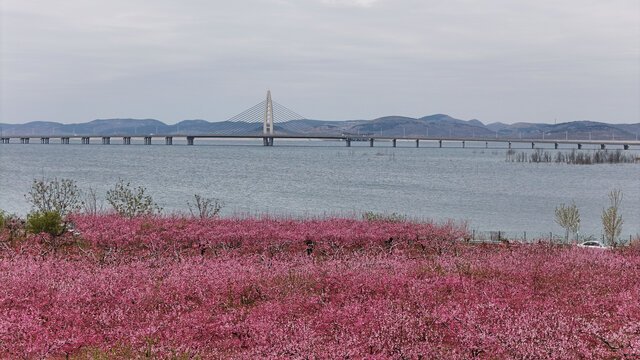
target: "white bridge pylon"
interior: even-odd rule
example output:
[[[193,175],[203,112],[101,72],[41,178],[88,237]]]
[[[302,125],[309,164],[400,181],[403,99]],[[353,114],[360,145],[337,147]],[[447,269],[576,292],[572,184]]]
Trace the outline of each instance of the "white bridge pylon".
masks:
[[[307,118],[299,114],[272,100],[272,94],[268,89],[266,99],[231,118],[225,121],[216,124],[215,134],[242,135],[262,135],[265,146],[272,146],[274,137],[279,135],[304,134],[309,127],[306,122]]]
[[[274,131],[273,108],[273,104],[270,89],[267,92],[267,97],[265,103],[264,115],[263,132],[264,135],[273,135]]]

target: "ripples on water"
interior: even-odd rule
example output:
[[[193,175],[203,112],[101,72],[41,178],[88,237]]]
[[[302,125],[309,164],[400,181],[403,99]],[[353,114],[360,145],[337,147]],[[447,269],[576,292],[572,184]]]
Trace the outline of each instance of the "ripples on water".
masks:
[[[624,219],[623,236],[640,233],[640,164],[571,165],[550,163],[540,164],[506,162],[506,144],[490,144],[493,148],[486,149],[484,143],[468,143],[464,150],[457,144],[444,144],[450,148],[439,149],[435,143],[423,141],[417,150],[414,142],[398,142],[398,148],[391,148],[389,142],[379,142],[371,149],[366,142],[354,142],[349,149],[337,141],[284,141],[276,139],[275,147],[264,147],[257,141],[238,142],[196,140],[196,146],[185,146],[176,141],[173,146],[157,145],[100,145],[18,144],[0,145],[0,208],[23,215],[30,210],[23,195],[29,191],[33,177],[74,178],[80,187],[95,187],[102,195],[120,179],[143,186],[167,212],[187,211],[186,203],[195,193],[224,200],[223,215],[268,213],[278,215],[307,216],[341,215],[358,216],[365,211],[403,214],[420,219],[468,221],[472,228],[536,234],[563,231],[553,222],[554,208],[562,203],[576,203],[582,215],[581,233],[599,235],[601,231],[600,213],[607,204],[607,192],[616,187],[623,191],[622,215]],[[524,151],[527,144],[519,144]]]

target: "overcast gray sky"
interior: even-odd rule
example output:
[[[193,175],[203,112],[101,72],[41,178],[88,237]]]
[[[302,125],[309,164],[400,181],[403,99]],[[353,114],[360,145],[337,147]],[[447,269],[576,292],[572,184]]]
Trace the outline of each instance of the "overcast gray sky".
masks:
[[[461,119],[476,118],[484,122],[558,122],[589,120],[616,123],[640,122],[640,1],[634,0],[255,0],[64,0],[1,0],[0,122],[55,121],[69,123],[116,117],[155,118],[170,124],[186,119],[224,120],[263,100],[268,88],[276,101],[309,118],[330,120],[369,119],[387,115],[422,116],[442,112]]]

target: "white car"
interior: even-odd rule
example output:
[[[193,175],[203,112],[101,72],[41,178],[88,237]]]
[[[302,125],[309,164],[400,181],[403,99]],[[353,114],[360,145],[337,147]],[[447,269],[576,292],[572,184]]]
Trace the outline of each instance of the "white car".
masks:
[[[591,241],[586,241],[577,245],[579,247],[587,248],[604,249],[609,249],[611,248],[598,241],[589,240]]]

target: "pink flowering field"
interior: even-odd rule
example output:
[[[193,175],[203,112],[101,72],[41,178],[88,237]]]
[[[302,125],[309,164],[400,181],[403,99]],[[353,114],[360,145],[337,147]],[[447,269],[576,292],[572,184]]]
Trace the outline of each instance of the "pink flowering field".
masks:
[[[71,215],[76,233],[52,239],[43,235],[23,235],[5,228],[0,235],[0,358],[15,359],[335,359],[640,359],[640,248],[636,246],[608,251],[540,243],[516,246],[470,244],[461,240],[468,236],[464,225],[374,221],[332,218],[321,220],[253,219],[198,219],[174,217],[123,218],[113,215]]]

